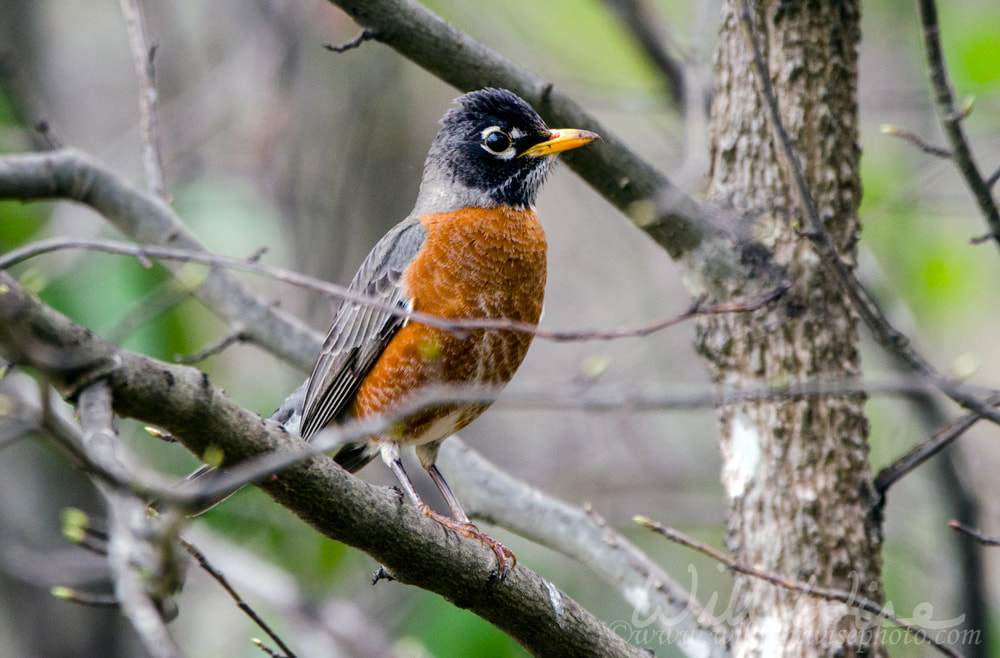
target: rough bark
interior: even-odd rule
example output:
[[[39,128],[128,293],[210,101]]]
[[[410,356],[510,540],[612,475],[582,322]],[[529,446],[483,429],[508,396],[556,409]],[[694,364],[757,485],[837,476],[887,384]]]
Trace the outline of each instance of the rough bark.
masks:
[[[705,319],[699,325],[698,346],[715,381],[728,387],[788,384],[860,374],[857,317],[850,301],[817,258],[809,240],[796,230],[803,224],[799,198],[752,69],[753,50],[740,18],[743,2],[728,0],[724,6],[715,65],[717,78],[710,125],[711,161],[708,200],[759,215],[754,237],[773,250],[778,263],[785,265],[800,304]],[[868,461],[867,424],[863,395],[830,396],[791,401],[732,405],[720,414],[723,478],[728,498],[728,542],[740,561],[771,572],[850,591],[875,601],[881,601],[879,528],[868,517],[874,498]],[[763,55],[777,95],[780,112],[822,218],[846,261],[853,264],[860,194],[856,81],[860,15],[857,1],[791,3],[763,0],[751,7]],[[734,608],[742,614],[734,631],[734,656],[842,656],[880,654],[876,637],[864,633],[866,621],[847,607],[784,591],[759,580],[741,577],[736,581]],[[740,295],[739,285],[721,281],[716,294]]]

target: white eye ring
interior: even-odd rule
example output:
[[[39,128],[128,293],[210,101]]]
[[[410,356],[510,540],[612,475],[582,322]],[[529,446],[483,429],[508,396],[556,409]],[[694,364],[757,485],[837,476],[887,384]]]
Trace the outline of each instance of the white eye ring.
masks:
[[[511,135],[505,132],[498,126],[492,126],[483,130],[481,134],[482,139],[481,144],[482,148],[491,154],[504,160],[512,160],[516,155],[516,151],[513,144],[513,140]],[[501,150],[497,150],[489,145],[488,142],[493,135],[499,135],[506,140],[506,146]],[[501,141],[497,146],[504,145]]]

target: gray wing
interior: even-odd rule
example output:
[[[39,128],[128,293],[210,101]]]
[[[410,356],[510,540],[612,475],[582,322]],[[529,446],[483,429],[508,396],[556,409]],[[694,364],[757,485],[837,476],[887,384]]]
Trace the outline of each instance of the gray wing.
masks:
[[[333,420],[339,420],[347,412],[361,382],[393,336],[405,324],[405,319],[380,308],[346,300],[338,309],[308,384],[299,434],[307,440]],[[372,249],[349,286],[350,291],[362,294],[384,305],[405,308],[412,303],[401,283],[403,272],[415,257],[424,243],[426,232],[418,217],[411,216],[390,230]]]

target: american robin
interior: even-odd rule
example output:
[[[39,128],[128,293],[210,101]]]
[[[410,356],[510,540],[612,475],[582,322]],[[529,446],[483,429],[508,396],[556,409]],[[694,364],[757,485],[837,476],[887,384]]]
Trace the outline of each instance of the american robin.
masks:
[[[295,418],[300,397],[275,413],[289,428],[297,419],[301,437],[307,441],[329,424],[387,414],[431,386],[487,386],[493,389],[507,384],[525,356],[533,335],[510,329],[447,330],[387,311],[391,306],[451,320],[504,319],[536,325],[541,315],[546,277],[546,239],[533,205],[537,194],[558,153],[598,140],[596,133],[580,130],[551,130],[527,103],[511,91],[489,88],[462,95],[444,117],[441,128],[429,150],[414,210],[376,244],[352,280],[349,290],[372,299],[378,306],[346,301],[337,311],[306,388],[300,419]],[[440,524],[487,544],[495,552],[501,579],[516,560],[507,547],[476,529],[434,462],[442,441],[480,416],[489,402],[446,402],[424,408],[392,423],[392,430],[341,446],[333,459],[353,474],[379,454],[417,508]],[[450,507],[453,519],[432,510],[420,499],[400,460],[400,447],[414,446],[417,456]]]

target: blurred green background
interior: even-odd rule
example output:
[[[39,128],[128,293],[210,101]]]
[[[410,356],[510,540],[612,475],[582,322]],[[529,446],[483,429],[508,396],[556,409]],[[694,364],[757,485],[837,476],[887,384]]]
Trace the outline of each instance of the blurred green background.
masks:
[[[319,0],[144,2],[160,97],[160,142],[170,199],[178,214],[211,250],[244,258],[266,245],[265,262],[345,284],[377,238],[407,214],[416,195],[424,154],[456,91],[375,41],[338,55],[322,47],[352,39],[358,28],[334,6]],[[860,78],[864,199],[860,270],[896,323],[943,369],[997,387],[1000,260],[992,243],[969,245],[986,228],[952,164],[879,132],[883,123],[903,126],[943,146],[932,105],[913,2],[865,3]],[[570,412],[500,405],[464,431],[462,436],[501,467],[573,504],[588,503],[688,586],[697,574],[697,596],[725,609],[730,581],[711,562],[632,529],[631,516],[647,514],[719,546],[724,542],[724,509],[713,413]],[[302,656],[329,649],[304,629],[309,623],[328,627],[344,656],[521,656],[524,651],[483,621],[428,593],[389,582],[370,587],[371,558],[320,537],[257,491],[244,491],[193,524],[191,535]],[[30,127],[44,119],[59,142],[84,150],[139,186],[145,185],[139,150],[137,87],[118,3],[89,0],[5,0],[0,5],[0,152],[11,153],[40,149],[45,139]],[[552,81],[685,188],[697,194],[707,160],[703,119],[681,116],[664,89],[664,81],[605,4],[597,0],[434,1],[425,4],[467,33]],[[58,510],[69,505],[103,513],[93,489],[42,441],[23,441],[0,451],[0,656],[135,656],[142,652],[119,614],[58,603],[46,591],[53,584],[107,591],[101,563],[73,548],[59,535]],[[550,240],[550,269],[544,325],[550,329],[636,327],[680,312],[690,303],[667,256],[565,168],[559,168],[542,193],[538,208]],[[204,271],[191,265],[176,279],[124,257],[69,250],[36,258],[14,272],[50,304],[89,328],[134,350],[167,360],[197,352],[225,336],[229,329],[186,292]],[[893,489],[887,509],[884,575],[887,599],[902,618],[933,605],[931,621],[951,620],[966,612],[956,539],[945,524],[954,514],[947,477],[932,464]],[[707,379],[691,348],[690,324],[645,338],[602,343],[536,343],[510,389],[577,386],[595,357],[608,365],[601,386],[679,391],[707,388]],[[957,97],[975,100],[966,128],[985,174],[1000,164],[1000,6],[993,0],[971,0],[941,6],[942,37]],[[261,635],[212,581],[193,568],[172,631],[193,656],[258,656],[248,637]],[[305,375],[251,346],[237,345],[198,364],[237,402],[268,414]],[[0,252],[49,236],[123,237],[89,209],[70,204],[0,202]],[[589,571],[557,554],[495,528],[523,563],[550,579],[606,621],[631,620],[633,609]],[[985,532],[1000,533],[999,431],[984,424],[947,451],[965,486],[975,494]],[[709,88],[719,3],[655,0],[650,15]],[[908,403],[878,397],[871,402],[873,468],[877,470],[929,433]],[[138,464],[181,475],[197,463],[180,448],[155,441],[137,423],[121,422],[122,435]],[[322,330],[334,306],[322,297],[242,273],[249,286]],[[999,587],[996,552],[986,554],[985,589],[994,628]],[[866,342],[864,368],[870,377],[891,376],[894,366]],[[893,656],[926,656],[925,648],[900,644],[890,647]],[[361,477],[389,485],[391,476],[372,465]],[[1000,651],[1000,633],[993,632],[983,654]],[[679,655],[672,647],[650,644],[659,656]]]

